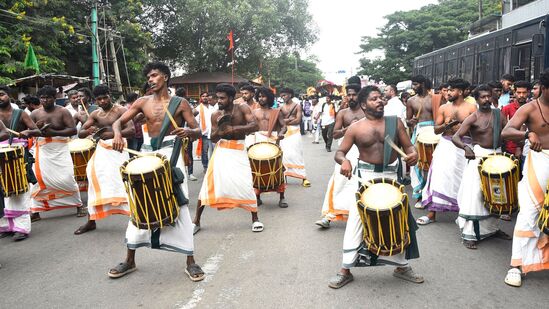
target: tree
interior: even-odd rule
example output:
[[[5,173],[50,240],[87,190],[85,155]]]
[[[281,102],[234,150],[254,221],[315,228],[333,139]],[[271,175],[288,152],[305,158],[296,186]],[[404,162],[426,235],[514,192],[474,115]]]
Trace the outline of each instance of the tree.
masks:
[[[315,85],[318,80],[322,79],[322,74],[316,65],[317,60],[313,58],[305,59],[306,60],[301,59],[294,54],[285,53],[278,57],[268,60],[265,64],[267,73],[267,77],[270,82],[270,85],[278,88],[283,87],[292,88],[295,92],[297,94],[306,92],[307,87]]]
[[[466,40],[469,26],[478,19],[478,0],[439,0],[439,4],[432,4],[419,9],[405,12],[399,11],[386,16],[387,22],[380,30],[378,35],[374,37],[367,36],[362,38],[361,53],[365,54],[375,50],[382,50],[384,54],[382,58],[372,59],[362,58],[360,62],[361,74],[368,75],[374,79],[394,84],[402,80],[409,79],[412,71],[412,65],[414,57]],[[501,0],[483,0],[484,15],[493,14],[500,11]]]

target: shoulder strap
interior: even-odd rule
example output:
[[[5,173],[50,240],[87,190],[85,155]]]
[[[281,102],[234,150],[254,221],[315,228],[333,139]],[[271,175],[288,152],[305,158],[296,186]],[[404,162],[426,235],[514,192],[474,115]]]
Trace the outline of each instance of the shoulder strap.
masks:
[[[397,116],[385,116],[385,136],[387,136],[393,141],[394,141],[396,133],[397,125]],[[384,140],[383,159],[383,165],[384,167],[391,162],[389,162],[392,153],[392,149],[389,144],[385,141]]]
[[[167,114],[166,114],[163,120],[163,121],[159,135],[156,137],[151,139],[151,145],[153,149],[154,150],[158,150],[162,144],[164,138],[168,132],[171,122]],[[182,101],[182,97],[173,96],[170,100],[168,107],[168,110],[172,116],[176,113],[177,109]]]
[[[500,143],[501,123],[501,113],[499,109],[492,109],[493,121],[493,149],[497,149],[498,148]]]
[[[12,130],[17,131],[17,128],[21,117],[23,112],[23,110],[19,109],[13,109],[12,114],[11,121],[9,125],[9,128]],[[9,136],[9,141],[8,141],[10,145],[12,144],[14,136],[10,131]]]
[[[272,134],[272,132],[276,123],[278,122],[278,120],[280,109],[272,109],[270,112],[270,117],[268,126],[268,130],[267,137],[270,137]]]
[[[433,120],[435,121],[437,116],[438,110],[441,104],[442,96],[441,94],[434,94],[431,96],[432,108],[433,116]]]

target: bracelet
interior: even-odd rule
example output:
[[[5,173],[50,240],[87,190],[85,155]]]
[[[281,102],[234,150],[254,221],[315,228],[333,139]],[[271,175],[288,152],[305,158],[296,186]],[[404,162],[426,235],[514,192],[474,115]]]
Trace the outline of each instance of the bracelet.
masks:
[[[529,138],[529,134],[532,132],[528,130],[526,130],[524,137],[524,139],[528,140]]]

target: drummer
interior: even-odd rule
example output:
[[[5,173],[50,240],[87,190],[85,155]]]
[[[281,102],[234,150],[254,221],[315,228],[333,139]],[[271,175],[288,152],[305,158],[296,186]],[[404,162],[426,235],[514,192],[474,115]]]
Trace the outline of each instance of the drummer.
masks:
[[[81,108],[78,112],[73,115],[73,118],[78,129],[84,124],[91,113],[97,109],[97,104],[90,105],[92,98],[92,93],[90,89],[84,87],[79,89],[78,90],[77,95],[77,99],[79,101]]]
[[[416,165],[418,156],[415,149],[411,143],[404,126],[395,116],[383,118],[384,110],[383,96],[378,88],[374,86],[365,86],[358,94],[358,101],[366,116],[354,124],[346,131],[342,142],[335,156],[335,160],[341,165],[341,174],[349,178],[353,177],[353,165],[346,155],[354,145],[358,147],[359,155],[359,161],[357,166],[358,174],[362,181],[366,181],[380,177],[397,179],[397,154],[386,144],[384,136],[388,136],[398,145],[403,148],[407,156],[403,159],[411,166]],[[364,244],[363,227],[357,208],[352,205],[349,211],[349,215],[344,238],[342,267],[336,276],[330,280],[329,287],[336,289],[342,287],[353,280],[353,276],[350,271],[350,267],[383,265],[388,264],[396,266],[393,276],[416,283],[420,283],[424,281],[423,277],[415,273],[409,265],[407,260],[418,258],[419,252],[415,235],[416,226],[410,210],[409,217],[411,245],[404,252],[388,257],[375,255],[367,251]]]
[[[231,84],[218,84],[215,90],[219,109],[212,114],[212,131],[211,136],[212,142],[216,142],[215,151],[211,158],[199,195],[196,214],[194,219],[195,233],[200,230],[201,216],[206,205],[219,210],[241,208],[251,212],[252,223],[251,232],[262,232],[265,226],[259,221],[257,211],[257,202],[251,175],[251,168],[244,140],[246,135],[257,131],[258,127],[256,120],[248,104],[234,104],[236,90]],[[227,121],[220,126],[219,122],[221,117],[226,117]]]
[[[453,79],[449,81],[448,95],[449,103],[442,105],[438,110],[436,118],[434,130],[435,134],[442,134],[442,137],[433,153],[432,159],[425,187],[422,193],[422,205],[429,210],[428,214],[417,219],[417,224],[425,225],[436,221],[436,211],[459,211],[456,199],[466,162],[463,150],[452,144],[450,140],[466,117],[476,111],[476,104],[470,104],[464,101],[464,93],[469,83],[462,79]],[[464,137],[463,139],[466,143],[470,143],[470,137]]]
[[[0,136],[1,144],[18,144],[23,146],[25,151],[25,161],[27,168],[27,180],[32,184],[37,183],[31,168],[32,164],[29,160],[31,157],[28,150],[28,137],[36,136],[40,136],[40,131],[27,113],[22,110],[13,108],[10,103],[9,90],[8,86],[0,85]],[[26,239],[30,233],[31,229],[30,208],[30,189],[27,192],[3,198],[0,202],[4,204],[4,217],[0,218],[0,238],[11,236],[14,241],[18,241]],[[19,132],[19,136],[16,137],[12,134],[9,135],[4,124],[8,124],[10,129]]]
[[[98,139],[95,152],[90,160],[86,169],[87,178],[89,182],[87,198],[88,221],[73,233],[79,235],[96,229],[96,220],[103,219],[111,215],[118,214],[129,216],[129,208],[126,193],[120,172],[120,166],[129,159],[128,153],[115,151],[112,147],[112,139],[114,135],[111,125],[126,112],[126,108],[112,103],[109,88],[105,85],[99,85],[94,88],[93,93],[99,108],[91,113],[79,131],[78,138],[85,138],[91,135]],[[131,138],[136,134],[132,121],[128,121],[121,132],[123,138]]]
[[[355,201],[354,192],[356,192],[357,185],[356,181],[349,180],[340,174],[340,165],[336,162],[334,172],[329,181],[322,208],[322,218],[314,223],[322,228],[330,228],[330,221],[346,221],[349,213],[349,208]],[[348,107],[339,111],[336,116],[333,134],[334,139],[337,139],[341,146],[342,138],[351,125],[364,117],[365,115],[358,102],[357,97],[361,87],[359,84],[348,84],[346,88]],[[354,169],[356,165],[358,154],[357,146],[353,146],[346,156],[351,162]]]
[[[146,139],[141,149],[156,151],[170,158],[173,151],[178,157],[181,152],[173,147],[180,142],[174,140],[174,135],[180,138],[193,137],[197,139],[200,135],[200,130],[192,113],[192,109],[186,100],[178,97],[171,97],[168,92],[168,84],[171,73],[169,67],[160,62],[147,63],[142,72],[147,78],[152,94],[140,98],[117,120],[112,125],[114,136],[112,145],[115,150],[122,151],[125,146],[122,128],[139,114],[143,113],[151,139]],[[181,184],[174,182],[173,186],[180,208],[179,215],[174,226],[168,226],[151,231],[137,228],[129,221],[126,233],[127,255],[125,261],[110,270],[108,274],[109,278],[119,278],[136,270],[135,251],[138,247],[146,246],[156,249],[182,253],[187,255],[185,272],[192,281],[199,281],[204,279],[204,273],[194,259],[194,243],[192,233],[192,224],[188,208],[188,190],[186,180]],[[179,127],[174,129],[169,119],[170,113]],[[177,161],[177,168],[183,167],[180,156]],[[183,128],[185,121],[189,127]]]
[[[540,97],[521,106],[506,126],[502,132],[502,138],[506,140],[512,140],[519,143],[527,139],[530,144],[530,150],[524,163],[523,177],[518,186],[519,211],[514,231],[511,262],[511,267],[505,279],[505,283],[512,286],[521,286],[521,275],[529,272],[549,269],[549,235],[541,232],[537,224],[540,210],[543,206],[545,194],[544,190],[549,182],[549,69],[540,76],[540,85],[541,93]],[[523,125],[527,126],[526,132],[520,130]]]
[[[491,108],[492,90],[488,85],[480,85],[474,90],[473,95],[477,102],[479,109],[474,113],[467,117],[452,138],[453,145],[464,150],[464,154],[468,161],[464,171],[457,198],[459,209],[459,215],[456,221],[461,231],[464,246],[469,249],[476,249],[478,241],[493,236],[509,240],[512,238],[499,229],[498,219],[492,215],[484,205],[484,200],[481,189],[481,181],[478,169],[480,158],[495,153],[501,153],[501,131],[507,122],[501,110]],[[473,148],[469,145],[464,143],[461,139],[467,135],[471,135]]]
[[[280,113],[280,109],[273,109],[274,101],[274,94],[271,89],[265,87],[261,87],[257,89],[255,96],[255,101],[257,101],[260,107],[252,110],[254,117],[255,117],[259,127],[259,131],[254,133],[254,143],[266,141],[278,144],[281,139],[283,139],[287,129],[282,114]],[[285,199],[285,192],[286,184],[284,182],[277,188],[272,191],[279,192],[279,201],[278,206],[282,208],[287,208],[288,204]],[[260,198],[260,193],[269,191],[262,191],[256,188],[255,191],[258,205],[262,205],[262,201]],[[245,96],[243,92],[243,99]]]
[[[68,145],[71,136],[76,135],[76,127],[68,109],[55,104],[56,89],[48,85],[40,89],[37,94],[41,101],[43,107],[32,112],[31,117],[41,132],[41,136],[36,139],[35,146],[35,163],[33,167],[38,183],[32,188],[32,210],[31,221],[40,220],[39,212],[82,206],[78,186],[74,178],[73,164]]]
[[[417,136],[423,132],[434,131],[434,115],[433,111],[440,105],[442,99],[441,95],[435,95],[431,94],[430,89],[431,82],[427,78],[422,75],[416,75],[411,78],[412,82],[412,87],[416,94],[415,96],[411,97],[406,105],[406,114],[407,124],[409,128],[413,128],[411,142],[415,145],[417,140]],[[413,191],[413,196],[416,200],[415,208],[423,208],[421,201],[422,197],[422,191],[425,185],[425,181],[428,173],[416,165],[411,170],[410,174]]]

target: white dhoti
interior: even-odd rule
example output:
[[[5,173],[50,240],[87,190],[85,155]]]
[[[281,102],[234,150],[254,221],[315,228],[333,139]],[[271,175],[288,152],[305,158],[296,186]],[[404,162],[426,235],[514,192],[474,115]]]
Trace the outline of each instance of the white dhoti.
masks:
[[[358,188],[358,180],[354,177],[350,179],[340,174],[341,166],[336,163],[334,167],[334,171],[328,183],[328,186],[326,191],[322,208],[322,215],[333,221],[337,221],[339,220],[346,221],[349,213],[349,208],[354,206],[356,202],[355,194]],[[353,170],[355,169],[359,154],[358,148],[354,144],[347,154],[346,157],[351,163]],[[339,139],[337,144],[341,144],[342,139]]]
[[[427,176],[427,172],[415,165],[410,167],[410,174],[411,184],[413,191],[413,198],[421,200],[422,195],[422,191],[425,185]],[[417,136],[423,132],[428,131],[434,131],[434,121],[424,121],[417,124],[412,134],[412,142],[415,146],[417,143]]]
[[[38,183],[33,186],[32,191],[32,204],[31,208],[32,212],[40,212],[53,210],[62,208],[77,207],[82,206],[78,185],[74,178],[74,172],[72,159],[68,147],[69,137],[37,137],[35,147],[35,163],[33,167]]]
[[[126,244],[129,249],[136,249],[140,247],[147,247],[182,253],[188,255],[193,255],[194,249],[193,228],[188,205],[180,205],[179,215],[174,226],[167,226],[153,230],[139,229],[130,220],[126,232]],[[165,155],[169,161],[173,151],[174,136],[167,136],[164,140],[162,148],[156,151],[152,151],[149,134],[145,134],[146,138],[142,148],[142,152],[155,152]],[[186,169],[184,165],[182,156],[180,155],[176,165],[185,175],[184,183],[181,184],[184,194],[188,199],[188,182]]]
[[[545,189],[549,182],[549,150],[538,152],[530,150],[524,164],[523,177],[518,186],[518,192],[519,210],[515,227],[512,248],[512,256],[511,265],[516,267],[520,266],[524,273],[549,269],[549,236],[541,231],[538,225],[538,220],[540,211],[543,206],[545,195]]]
[[[120,166],[130,158],[127,152],[119,152],[112,149],[112,140],[105,141],[101,140],[97,143],[96,149],[89,162],[86,169],[87,177],[89,181],[88,194],[88,211],[91,220],[98,220],[114,214],[119,214],[129,216],[130,214],[127,196],[120,172]]]
[[[422,205],[430,211],[435,211],[439,212],[452,211],[456,212],[459,211],[457,200],[457,196],[462,179],[464,169],[467,161],[464,155],[464,150],[456,147],[450,140],[449,136],[443,136],[440,140],[433,154],[432,162],[428,174],[425,187],[422,192]],[[464,142],[470,143],[470,139],[464,139]]]
[[[283,152],[283,164],[286,169],[284,175],[288,177],[292,177],[300,179],[306,179],[307,177],[305,167],[302,143],[300,132],[300,127],[294,125],[292,126],[287,126],[287,131],[284,137],[280,142],[281,147]]]
[[[257,212],[257,204],[256,197],[253,186],[251,168],[244,140],[229,140],[221,139],[216,145],[203,181],[199,196],[201,203],[220,210],[224,209],[241,208],[248,210],[252,212]]]
[[[499,218],[491,214],[484,205],[484,200],[481,188],[481,180],[478,168],[480,157],[495,153],[501,153],[500,149],[489,149],[483,148],[478,145],[474,145],[473,150],[478,159],[469,160],[463,173],[463,180],[459,188],[457,200],[459,207],[459,215],[456,221],[461,231],[463,240],[478,241],[493,235],[499,230]]]

